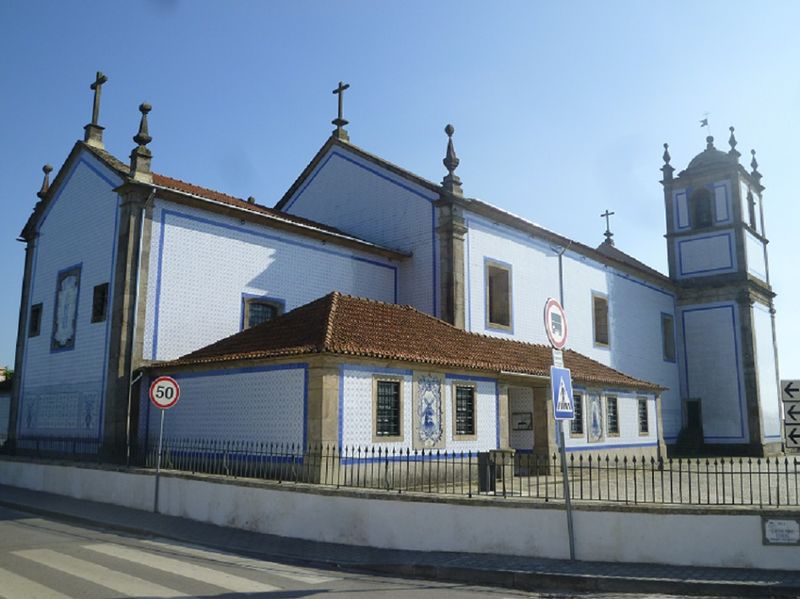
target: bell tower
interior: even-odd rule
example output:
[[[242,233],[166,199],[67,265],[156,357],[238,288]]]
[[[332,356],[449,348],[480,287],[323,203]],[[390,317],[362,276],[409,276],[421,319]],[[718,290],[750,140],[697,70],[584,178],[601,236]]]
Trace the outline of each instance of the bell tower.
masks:
[[[774,297],[769,276],[762,184],[754,149],[749,173],[741,164],[734,129],[730,126],[729,151],[716,149],[713,136],[706,137],[706,148],[691,160],[686,169],[674,176],[668,145],[664,144],[662,172],[666,213],[666,234],[670,277],[677,287],[676,326],[679,348],[683,428],[678,438],[678,447],[712,453],[762,455],[780,452],[783,448],[775,322]]]

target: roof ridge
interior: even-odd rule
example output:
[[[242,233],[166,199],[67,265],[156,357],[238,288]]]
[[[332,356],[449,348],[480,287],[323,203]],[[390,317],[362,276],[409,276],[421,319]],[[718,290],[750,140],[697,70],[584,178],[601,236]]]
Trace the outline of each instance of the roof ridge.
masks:
[[[330,304],[327,312],[324,338],[322,347],[323,351],[330,351],[332,347],[334,318],[335,318],[339,302],[339,298],[341,294],[339,291],[333,291],[330,295]]]

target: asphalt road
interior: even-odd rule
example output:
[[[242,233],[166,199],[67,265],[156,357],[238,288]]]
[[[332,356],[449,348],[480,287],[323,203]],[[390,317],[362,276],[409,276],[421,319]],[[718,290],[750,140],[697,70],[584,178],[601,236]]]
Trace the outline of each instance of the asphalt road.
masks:
[[[497,599],[586,597],[581,594],[551,592],[536,594],[451,583],[393,579],[347,572],[322,570],[249,558],[206,547],[191,546],[165,539],[138,537],[108,530],[98,530],[7,509],[0,508],[0,597],[11,599],[75,599],[181,597],[214,598],[255,597],[282,599],[329,596],[389,599],[487,597]],[[607,598],[633,597],[633,595],[592,595]]]

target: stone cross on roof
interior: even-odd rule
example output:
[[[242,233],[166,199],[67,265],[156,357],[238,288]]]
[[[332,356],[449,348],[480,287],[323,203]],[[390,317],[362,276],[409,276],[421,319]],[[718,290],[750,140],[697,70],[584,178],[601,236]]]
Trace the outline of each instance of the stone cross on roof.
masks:
[[[101,93],[102,85],[108,81],[108,77],[101,72],[97,71],[95,81],[89,86],[94,93],[92,115],[91,123],[84,126],[85,132],[84,141],[88,144],[102,149],[104,146],[102,137],[104,128],[98,125],[99,116]]]
[[[606,219],[606,230],[604,234],[606,238],[605,243],[610,245],[614,245],[614,242],[612,238],[613,234],[610,229],[610,216],[615,214],[614,212],[610,212],[607,208],[604,213],[599,216]]]
[[[343,97],[345,89],[346,91],[351,86],[340,81],[338,87],[331,93],[338,95],[338,117],[331,122],[337,127],[333,134],[336,138],[342,141],[349,141],[349,136],[347,132],[343,127],[348,124],[348,121],[343,118]]]

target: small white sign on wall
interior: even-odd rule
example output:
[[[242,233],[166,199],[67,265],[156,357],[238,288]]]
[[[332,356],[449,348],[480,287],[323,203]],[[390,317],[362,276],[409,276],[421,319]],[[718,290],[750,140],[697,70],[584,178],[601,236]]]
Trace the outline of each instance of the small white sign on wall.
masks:
[[[792,519],[781,519],[762,517],[763,537],[762,543],[765,545],[800,545],[800,519],[796,518]]]

